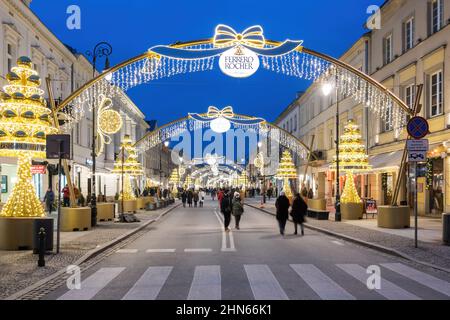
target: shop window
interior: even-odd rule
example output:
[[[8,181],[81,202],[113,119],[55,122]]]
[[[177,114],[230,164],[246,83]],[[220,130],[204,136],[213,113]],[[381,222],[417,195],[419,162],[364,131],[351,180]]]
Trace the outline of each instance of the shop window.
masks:
[[[443,201],[444,197],[443,193],[444,187],[444,177],[443,172],[444,160],[441,158],[435,158],[433,159],[428,159],[425,168],[426,188],[428,192],[429,198],[429,210],[426,211],[433,214],[442,214],[443,210]]]

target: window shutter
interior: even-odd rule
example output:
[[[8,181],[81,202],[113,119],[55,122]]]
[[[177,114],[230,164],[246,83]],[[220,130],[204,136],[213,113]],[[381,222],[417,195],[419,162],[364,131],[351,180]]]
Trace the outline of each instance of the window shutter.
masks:
[[[406,23],[402,23],[402,39],[403,53],[407,52],[406,51],[407,46],[406,41],[407,37],[406,32]]]
[[[431,97],[431,87],[430,89],[431,81],[430,76],[431,75],[427,74],[425,76],[425,93],[423,107],[422,113],[426,118],[430,118],[431,114],[431,107],[430,103]]]
[[[427,33],[429,37],[432,33],[432,26],[433,22],[432,17],[432,3],[433,2],[429,1],[427,3]]]
[[[387,63],[387,54],[386,49],[387,51],[386,46],[386,38],[383,38],[382,51],[383,51],[382,56],[383,54],[383,65],[386,65]]]

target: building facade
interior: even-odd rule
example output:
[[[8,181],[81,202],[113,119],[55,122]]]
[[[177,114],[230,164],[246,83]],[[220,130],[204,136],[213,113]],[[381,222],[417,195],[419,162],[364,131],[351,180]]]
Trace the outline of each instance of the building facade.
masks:
[[[428,137],[431,146],[428,163],[420,165],[418,183],[418,201],[419,213],[423,215],[437,215],[450,209],[450,188],[446,188],[446,181],[450,181],[450,161],[447,157],[450,133],[450,107],[448,103],[450,98],[449,69],[450,54],[447,45],[450,34],[450,0],[390,0],[385,2],[381,8],[381,28],[372,30],[360,38],[340,59],[370,75],[401,98],[412,109],[416,96],[416,86],[423,83],[424,89],[420,101],[422,108],[420,115],[429,120],[431,133]],[[353,119],[361,128],[362,137],[366,144],[372,170],[357,176],[355,183],[361,197],[375,199],[379,205],[390,204],[397,179],[404,146],[407,135],[405,128],[396,128],[388,121],[383,121],[362,105],[358,105],[350,98],[338,97],[341,134],[348,119]],[[313,151],[320,151],[322,157],[312,165],[308,172],[308,182],[313,186],[316,197],[327,198],[329,206],[334,203],[335,189],[335,175],[329,168],[335,154],[336,126],[336,96],[332,94],[325,98],[319,85],[313,84],[296,102],[299,115],[298,125],[300,129],[295,135],[307,144],[314,134],[315,140]],[[412,203],[406,179],[401,185],[399,200]],[[276,121],[279,126],[288,125],[293,117],[283,113]],[[392,110],[387,109],[386,117],[390,117]],[[341,177],[340,188],[345,184]],[[299,173],[304,171],[300,166]]]
[[[93,65],[81,54],[77,53],[76,50],[65,45],[43,24],[30,8],[31,1],[11,0],[2,0],[0,6],[0,86],[6,85],[6,81],[4,77],[15,64],[18,57],[23,56],[30,57],[41,78],[50,77],[56,103],[61,101],[93,77]],[[121,113],[124,125],[120,133],[116,134],[111,145],[106,146],[104,153],[97,157],[97,194],[105,194],[112,197],[120,190],[117,176],[110,173],[116,158],[120,151],[120,143],[124,135],[129,134],[135,142],[145,135],[149,127],[145,120],[145,116],[124,92],[115,97],[113,103],[116,110]],[[72,150],[71,173],[74,184],[80,188],[85,196],[90,191],[92,159],[91,155],[92,137],[92,114],[87,112],[86,117],[72,129]],[[9,158],[0,158],[1,192],[0,202],[5,202],[13,188],[16,180],[16,160]],[[48,168],[37,167],[33,179],[37,194],[42,200],[49,185],[56,189],[57,178],[52,176]],[[45,81],[42,81],[46,97],[48,99]],[[141,163],[146,164],[145,155],[141,155]],[[63,184],[66,182],[63,176]]]

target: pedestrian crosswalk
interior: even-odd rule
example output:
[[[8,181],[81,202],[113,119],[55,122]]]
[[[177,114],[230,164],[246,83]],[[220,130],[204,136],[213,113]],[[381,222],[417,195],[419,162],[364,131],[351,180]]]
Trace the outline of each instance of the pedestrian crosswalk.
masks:
[[[401,263],[382,263],[378,265],[381,271],[381,278],[380,287],[372,290],[366,285],[371,274],[367,270],[367,266],[356,264],[339,264],[323,267],[310,264],[296,264],[271,266],[262,264],[248,264],[241,266],[241,276],[247,281],[232,281],[226,278],[227,273],[221,265],[208,265],[196,266],[186,272],[186,268],[167,266],[150,266],[131,282],[127,281],[128,268],[112,267],[101,268],[82,281],[80,290],[70,290],[60,296],[58,300],[86,300],[95,299],[99,293],[103,297],[111,295],[112,299],[133,300],[148,300],[167,299],[170,292],[176,292],[178,298],[182,292],[185,300],[210,300],[233,299],[232,293],[238,293],[247,292],[252,295],[246,299],[265,300],[286,300],[293,299],[298,295],[294,290],[309,290],[310,292],[300,296],[317,296],[317,299],[328,300],[343,300],[366,299],[368,291],[376,299],[401,300],[436,299],[447,299],[450,295],[450,283],[439,278],[413,268]],[[121,296],[115,296],[118,286],[123,288]],[[401,287],[406,280],[408,284],[407,289]],[[180,278],[180,274],[184,274],[184,278]],[[363,291],[365,297],[360,297]]]

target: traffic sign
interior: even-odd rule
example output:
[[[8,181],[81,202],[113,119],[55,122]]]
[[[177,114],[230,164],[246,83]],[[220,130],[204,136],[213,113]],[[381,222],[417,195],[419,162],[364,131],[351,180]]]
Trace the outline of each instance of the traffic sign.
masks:
[[[410,152],[419,152],[423,151],[427,152],[429,149],[429,143],[428,139],[423,139],[419,140],[407,140],[407,150]]]
[[[428,122],[425,118],[416,116],[410,119],[407,125],[407,129],[408,133],[412,138],[416,139],[420,139],[424,138],[428,133],[429,135],[429,126]]]
[[[419,140],[407,140],[408,160],[408,162],[425,162],[427,159],[427,153],[429,149],[429,141],[426,139],[423,139]]]

